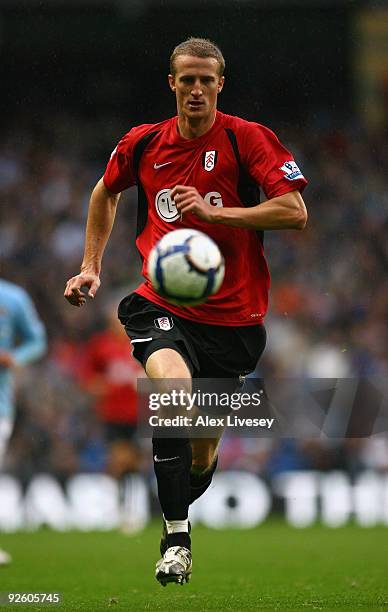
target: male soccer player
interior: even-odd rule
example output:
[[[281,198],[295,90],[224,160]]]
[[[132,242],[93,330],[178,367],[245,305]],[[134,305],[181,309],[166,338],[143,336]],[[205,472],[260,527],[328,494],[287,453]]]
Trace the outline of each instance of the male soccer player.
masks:
[[[291,154],[267,127],[217,111],[217,98],[224,85],[224,58],[216,45],[205,39],[191,38],[175,47],[170,59],[169,85],[176,98],[177,116],[157,124],[133,127],[122,139],[113,152],[104,175],[92,193],[87,223],[85,251],[80,273],[68,281],[64,295],[74,306],[82,306],[87,298],[81,287],[88,287],[88,296],[93,298],[100,285],[101,258],[111,230],[120,192],[137,183],[139,205],[136,243],[144,262],[143,271],[145,282],[119,305],[119,315],[133,344],[135,357],[142,363],[150,379],[170,379],[188,379],[193,376],[202,377],[235,378],[253,371],[265,345],[263,321],[267,308],[269,276],[263,252],[262,230],[303,229],[307,219],[306,209],[300,193],[306,182]],[[193,439],[153,437],[154,464],[164,521],[164,531],[161,543],[162,559],[156,564],[156,577],[163,585],[169,582],[183,583],[191,574],[191,545],[187,507],[209,487],[216,466],[218,439]],[[181,307],[170,304],[154,291],[147,277],[147,258],[151,248],[165,233],[180,228],[197,228],[216,240],[225,259],[226,276],[220,291],[204,304],[194,307]],[[267,200],[259,204],[258,185],[264,192]]]
[[[46,350],[46,339],[44,327],[37,315],[35,308],[26,292],[20,287],[0,278],[0,470],[2,469],[7,443],[12,432],[15,412],[13,385],[13,372],[16,367],[23,366],[39,358]],[[7,565],[12,559],[6,551],[0,549],[0,565]]]

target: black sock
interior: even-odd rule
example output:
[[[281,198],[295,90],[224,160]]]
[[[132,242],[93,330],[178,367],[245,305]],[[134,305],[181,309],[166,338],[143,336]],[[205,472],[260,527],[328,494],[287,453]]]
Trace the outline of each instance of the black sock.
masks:
[[[179,533],[175,533],[169,534],[167,536],[167,543],[168,547],[177,546],[179,546],[187,548],[191,551],[191,540],[190,535],[186,532],[177,532]]]
[[[211,466],[204,471],[200,473],[190,472],[190,504],[200,497],[208,488],[211,484],[214,473],[216,469],[218,460],[218,456],[217,456]]]
[[[158,496],[165,519],[170,520],[182,520],[187,519],[190,496],[190,470],[192,457],[189,439],[177,438],[159,438],[153,438],[153,450],[154,468],[158,486]]]

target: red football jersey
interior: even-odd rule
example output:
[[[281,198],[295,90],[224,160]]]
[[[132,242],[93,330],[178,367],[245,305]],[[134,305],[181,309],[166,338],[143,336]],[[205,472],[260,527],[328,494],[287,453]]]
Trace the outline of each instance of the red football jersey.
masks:
[[[137,380],[143,371],[139,364],[130,354],[128,348],[128,339],[124,332],[122,337],[108,330],[94,335],[85,346],[76,374],[82,386],[87,388],[91,391],[96,386],[97,396],[96,409],[104,422],[124,424],[136,424],[137,414],[136,406],[137,402]]]
[[[138,235],[136,245],[143,259],[143,275],[146,281],[136,290],[140,295],[182,317],[204,323],[231,326],[244,326],[261,323],[268,307],[269,274],[264,254],[261,234],[253,230],[206,223],[190,213],[185,215],[182,221],[170,194],[171,189],[178,184],[194,186],[205,200],[214,206],[237,207],[257,204],[258,200],[243,203],[238,193],[242,170],[263,190],[268,199],[296,190],[302,190],[307,183],[289,151],[281,144],[275,134],[266,127],[217,111],[215,122],[209,131],[198,138],[185,139],[178,133],[177,116],[157,124],[139,126],[132,129],[122,139],[112,154],[104,175],[104,182],[108,190],[116,194],[137,183],[139,192]],[[179,228],[195,228],[209,235],[218,245],[225,259],[225,279],[218,293],[199,306],[187,307],[172,305],[155,292],[147,276],[147,257],[152,247],[166,233]],[[234,134],[238,150],[237,157],[229,133]]]

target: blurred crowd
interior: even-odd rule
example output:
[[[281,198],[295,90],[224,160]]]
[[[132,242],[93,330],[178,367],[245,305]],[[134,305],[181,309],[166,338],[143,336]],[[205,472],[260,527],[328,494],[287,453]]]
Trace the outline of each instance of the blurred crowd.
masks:
[[[37,471],[49,471],[64,479],[76,471],[107,471],[116,475],[126,471],[149,469],[148,441],[136,439],[136,433],[130,432],[131,450],[112,447],[105,423],[117,419],[104,405],[106,386],[131,386],[139,373],[135,365],[128,365],[119,348],[103,355],[98,347],[109,345],[106,334],[115,334],[130,358],[130,346],[111,321],[118,301],[139,284],[139,258],[134,245],[136,218],[136,189],[125,192],[120,203],[116,223],[105,254],[101,288],[93,303],[80,310],[72,307],[62,298],[65,281],[78,272],[83,250],[84,227],[91,188],[102,175],[111,150],[127,127],[107,122],[92,127],[63,117],[55,136],[39,138],[39,130],[12,130],[12,139],[5,136],[0,145],[0,276],[25,287],[32,297],[49,335],[49,353],[43,360],[19,373],[17,426],[11,444],[7,469],[26,480]],[[321,377],[386,376],[388,372],[388,188],[388,145],[383,136],[368,134],[358,126],[316,121],[297,129],[272,126],[292,152],[310,182],[304,194],[309,213],[308,228],[302,232],[268,232],[264,241],[272,278],[271,303],[267,320],[268,344],[257,373],[267,376],[302,376]],[[223,441],[222,467],[240,467],[268,476],[285,469],[322,469],[343,468],[354,471],[366,466],[388,469],[387,441],[353,440],[335,443],[232,439]],[[128,426],[134,426],[134,414],[126,416]]]

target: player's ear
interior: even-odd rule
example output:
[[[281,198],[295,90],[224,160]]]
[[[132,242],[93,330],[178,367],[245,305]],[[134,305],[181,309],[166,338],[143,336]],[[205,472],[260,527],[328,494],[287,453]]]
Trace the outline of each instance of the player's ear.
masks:
[[[222,90],[224,85],[225,79],[224,75],[219,78],[219,80],[217,88],[217,92],[220,93]]]
[[[174,93],[176,90],[175,81],[175,77],[171,74],[168,75],[168,80],[170,88]]]

